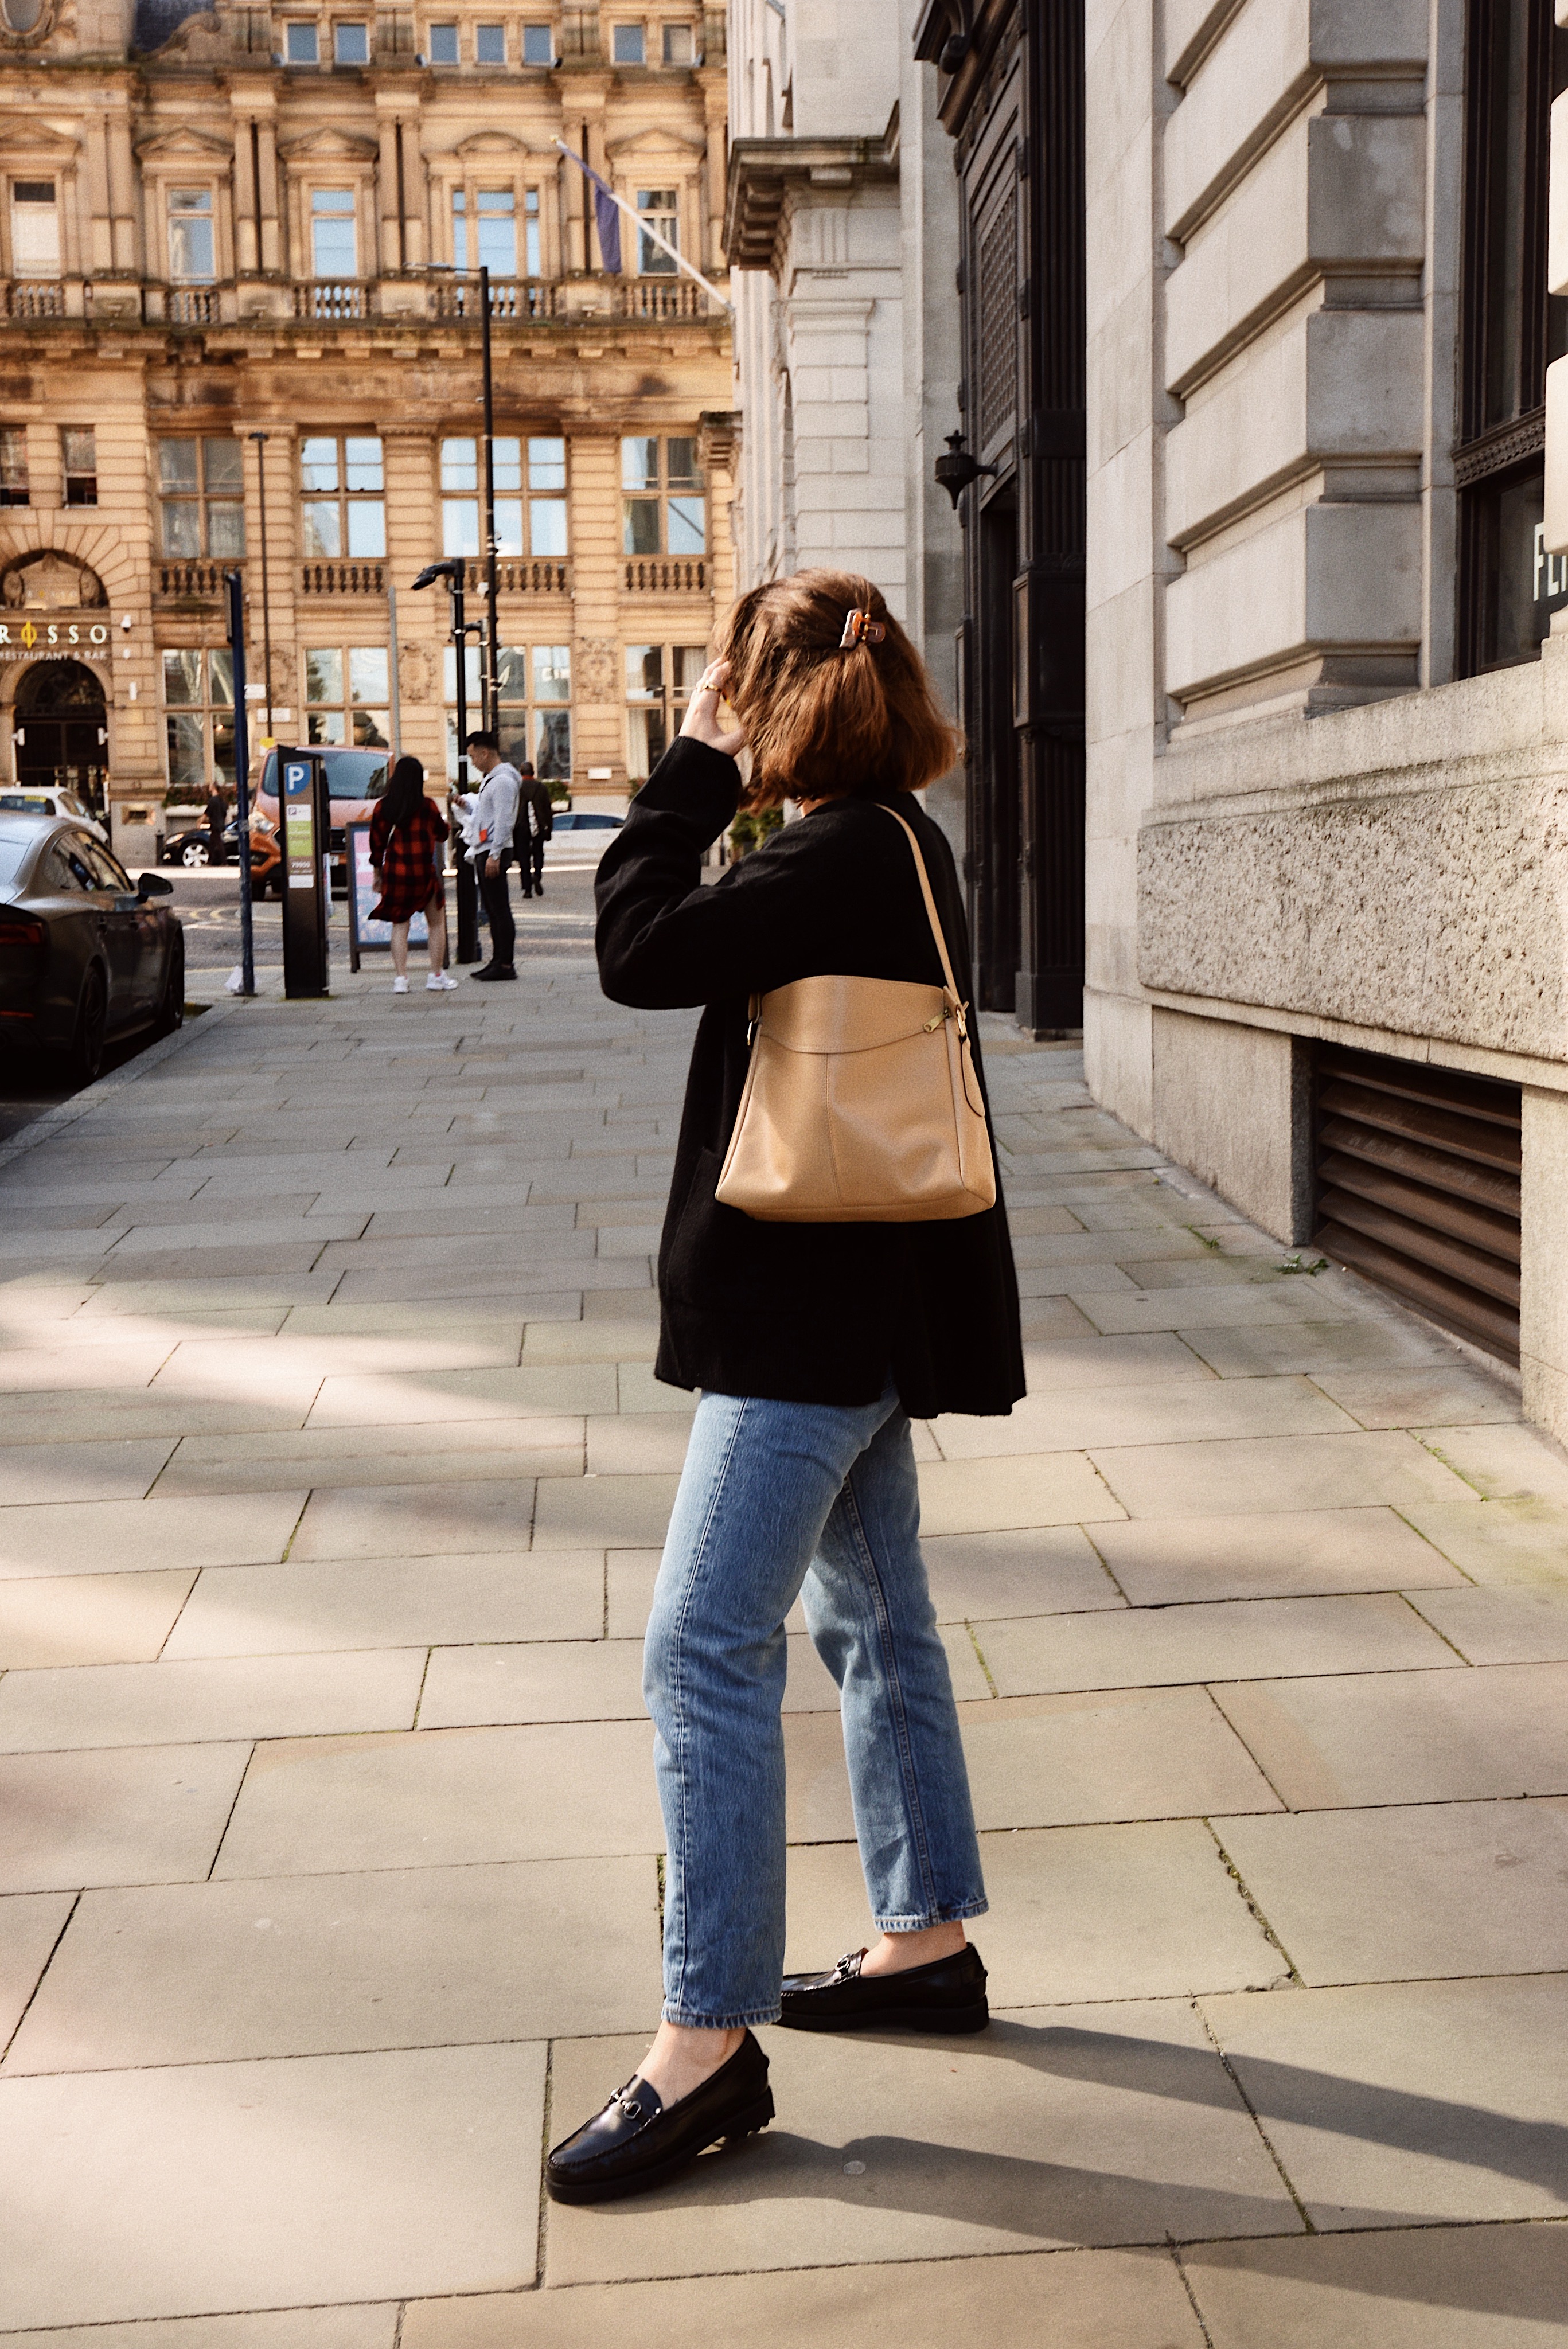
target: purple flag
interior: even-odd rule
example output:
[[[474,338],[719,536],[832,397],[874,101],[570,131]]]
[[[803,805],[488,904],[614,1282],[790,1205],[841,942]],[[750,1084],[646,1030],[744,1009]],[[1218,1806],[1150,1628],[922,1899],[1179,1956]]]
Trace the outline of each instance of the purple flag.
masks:
[[[580,156],[558,140],[563,151],[583,172],[593,187],[595,220],[603,269],[609,274],[619,274],[622,266],[620,232],[620,212],[607,183]]]
[[[608,274],[619,274],[622,266],[621,253],[620,212],[601,180],[590,171],[589,176],[593,180],[595,217],[603,269]]]

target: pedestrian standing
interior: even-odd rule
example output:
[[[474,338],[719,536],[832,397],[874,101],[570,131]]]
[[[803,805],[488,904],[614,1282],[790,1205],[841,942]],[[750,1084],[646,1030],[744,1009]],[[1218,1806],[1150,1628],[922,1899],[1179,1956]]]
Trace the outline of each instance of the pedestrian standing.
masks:
[[[519,768],[520,781],[518,812],[514,838],[515,851],[523,897],[527,898],[533,895],[533,851],[537,830],[537,816],[529,788],[530,767]]]
[[[517,822],[521,780],[516,768],[502,758],[497,736],[490,730],[469,733],[464,745],[471,765],[483,778],[481,790],[469,800],[457,802],[472,814],[468,829],[471,860],[474,865],[491,933],[491,960],[470,976],[481,981],[509,981],[516,979],[514,962],[515,929],[506,875],[512,859],[514,830]]]
[[[441,846],[447,836],[447,824],[424,790],[424,770],[418,759],[404,755],[394,763],[385,794],[375,803],[369,828],[369,848],[373,876],[380,895],[369,918],[390,922],[394,995],[408,993],[407,968],[410,925],[416,913],[426,915],[430,968],[426,991],[448,991],[457,985],[445,971],[446,930]]]
[[[971,968],[961,895],[950,848],[913,794],[952,764],[959,747],[908,637],[866,580],[814,570],[743,595],[683,723],[598,866],[597,948],[603,986],[612,1000],[658,1009],[701,1004],[659,1259],[660,1381],[701,1392],[653,1599],[643,1676],[666,1833],[663,2022],[635,2077],[549,2156],[548,2189],[558,2200],[597,2200],[652,2186],[716,2140],[764,2127],[774,2107],[753,2025],[973,2032],[988,2022],[984,1969],[963,1928],[987,1906],[956,1712],[921,1556],[911,1417],[1007,1413],[1024,1390],[1016,1279],[1000,1193],[941,1210],[954,1220],[759,1220],[717,1196],[747,1079],[758,997],[832,974],[838,992],[889,979],[939,1011],[907,1040],[940,1033],[942,1070],[965,1063],[966,1011],[951,975]],[[877,1939],[828,1971],[784,1979],[785,1830],[781,1704],[786,1671],[785,1619],[798,1595],[816,1649],[838,1683],[857,1838]],[[804,814],[705,887],[703,854],[735,817],[742,786],[735,754],[751,745],[750,806],[796,799]],[[991,1131],[977,1055],[963,1088],[971,1118]],[[898,1102],[877,1112],[890,1133],[903,1110]],[[721,686],[740,724],[721,720]]]
[[[553,834],[553,805],[548,789],[538,778],[532,762],[525,762],[519,771],[522,781],[522,802],[528,809],[529,849],[531,853],[531,865],[524,894],[542,896],[545,843]]]
[[[205,822],[209,835],[209,858],[212,864],[218,865],[226,862],[226,845],[224,836],[228,820],[228,805],[226,796],[215,779],[210,786],[205,806]]]

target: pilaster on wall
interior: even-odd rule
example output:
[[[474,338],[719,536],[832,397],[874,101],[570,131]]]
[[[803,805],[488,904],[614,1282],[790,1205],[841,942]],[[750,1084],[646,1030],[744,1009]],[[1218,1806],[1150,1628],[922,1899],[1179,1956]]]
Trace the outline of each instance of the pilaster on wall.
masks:
[[[961,254],[959,190],[951,147],[937,114],[937,77],[915,57],[914,38],[920,10],[915,0],[904,0],[899,100],[899,196],[903,281],[903,424],[909,622],[943,707],[958,713],[957,639],[964,611],[962,532],[956,508],[933,476],[946,435],[959,426],[962,339],[952,331],[953,295]],[[929,786],[926,803],[962,862],[967,829],[965,777],[961,764]]]
[[[619,615],[618,591],[618,533],[620,506],[619,440],[609,433],[577,433],[573,438],[568,480],[570,545],[574,548],[574,642],[573,647],[574,765],[612,769],[614,781],[623,782],[626,773],[624,680],[616,673]]]
[[[1568,1095],[1526,1086],[1522,1092],[1521,1365],[1526,1415],[1547,1428],[1560,1442],[1568,1443],[1568,1286],[1563,1279],[1563,1265],[1568,1257]]]
[[[416,595],[400,585],[398,598],[399,736],[401,750],[421,760],[431,781],[446,774],[444,680],[441,655],[431,654],[431,618],[446,618],[447,595],[443,582]],[[405,584],[422,569],[441,543],[430,433],[421,424],[383,424],[380,428],[385,466],[387,526],[387,577]]]
[[[1087,415],[1085,1068],[1095,1097],[1143,1134],[1154,1131],[1152,1017],[1137,978],[1137,843],[1139,821],[1154,797],[1153,764],[1163,735],[1164,703],[1159,680],[1165,551],[1161,515],[1164,427],[1176,411],[1163,392],[1163,292],[1168,251],[1158,223],[1161,191],[1160,117],[1173,98],[1157,47],[1161,12],[1141,0],[1090,11],[1085,65],[1087,119]]]
[[[1300,1245],[1311,1236],[1310,1045],[1286,1033],[1157,1009],[1153,1015],[1154,1142],[1284,1246]]]
[[[294,428],[273,421],[260,442],[240,428],[244,456],[246,570],[249,613],[249,660],[251,679],[268,685],[275,723],[284,727],[294,722],[276,719],[278,709],[296,710],[301,686],[292,661],[296,610],[295,509],[297,494],[296,439]],[[269,626],[264,632],[262,574],[264,471],[265,515],[266,604]],[[273,660],[269,676],[265,663],[264,635],[270,633]],[[255,719],[257,733],[265,719],[265,703]]]
[[[1427,408],[1427,80],[1429,0],[1286,1],[1234,11],[1167,63],[1181,94],[1163,136],[1164,231],[1182,250],[1169,281],[1165,385],[1185,406],[1169,439],[1169,537],[1186,565],[1169,591],[1166,684],[1189,728],[1288,709],[1318,711],[1403,690],[1420,681],[1428,514],[1422,507]]]

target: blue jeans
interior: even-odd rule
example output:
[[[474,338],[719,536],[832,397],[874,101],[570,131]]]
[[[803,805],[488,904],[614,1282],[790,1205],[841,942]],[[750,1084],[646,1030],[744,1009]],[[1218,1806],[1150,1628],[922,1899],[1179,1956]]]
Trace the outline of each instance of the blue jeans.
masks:
[[[777,2019],[784,1949],[785,1863],[784,1763],[781,1708],[786,1672],[785,1615],[801,1594],[813,1642],[838,1684],[858,1846],[872,1911],[882,1930],[910,1930],[982,1914],[987,1905],[950,1680],[919,1546],[919,1495],[909,1423],[892,1388],[874,1406],[817,1406],[705,1392],[699,1402],[646,1634],[644,1694],[656,1728],[655,1761],[668,1846],[664,1926],[665,2018],[685,2026],[719,2029]]]

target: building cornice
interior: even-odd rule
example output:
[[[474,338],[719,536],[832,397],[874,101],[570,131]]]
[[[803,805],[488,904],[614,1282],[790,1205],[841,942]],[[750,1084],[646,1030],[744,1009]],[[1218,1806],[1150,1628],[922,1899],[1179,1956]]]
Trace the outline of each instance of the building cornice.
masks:
[[[898,169],[896,115],[887,132],[874,137],[742,139],[734,141],[730,150],[723,248],[731,267],[779,273],[783,261],[783,228],[787,196],[794,190],[831,189],[836,197],[861,186],[897,181]]]

